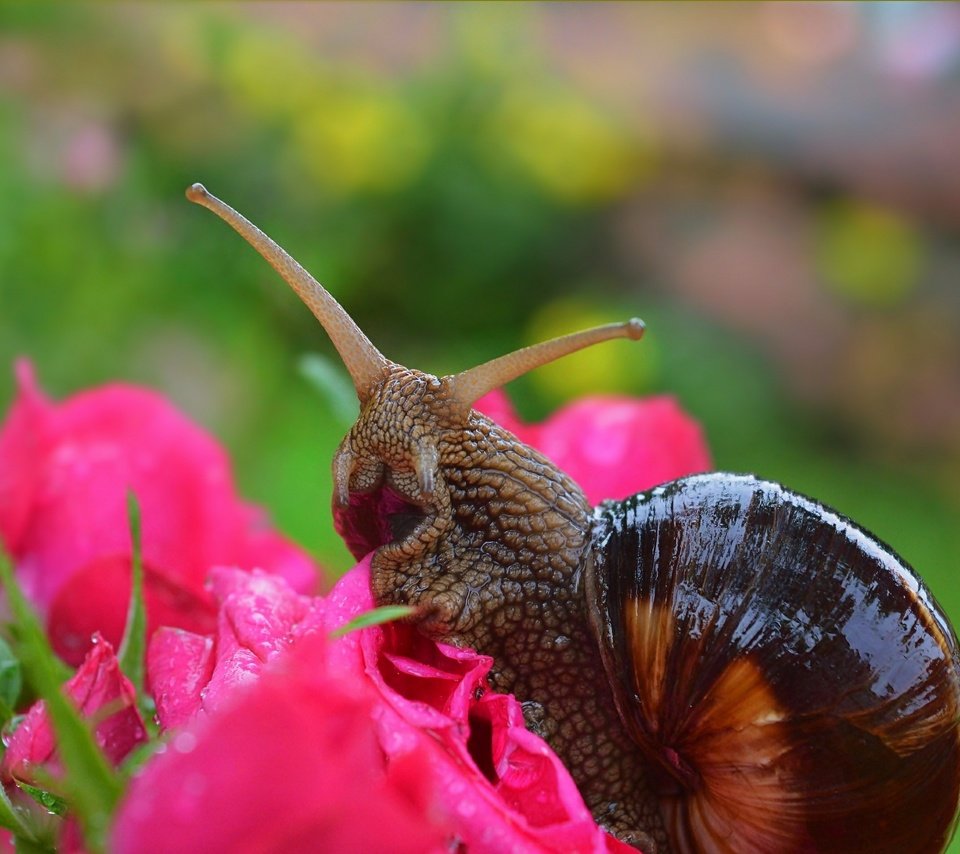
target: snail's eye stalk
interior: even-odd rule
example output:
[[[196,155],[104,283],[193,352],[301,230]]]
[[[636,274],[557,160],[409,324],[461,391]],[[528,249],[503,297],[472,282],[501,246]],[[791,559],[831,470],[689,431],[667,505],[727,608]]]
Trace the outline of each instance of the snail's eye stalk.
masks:
[[[359,399],[363,403],[368,399],[375,385],[383,378],[391,363],[382,355],[328,291],[281,247],[257,227],[231,207],[208,192],[202,184],[196,183],[187,188],[186,195],[189,200],[210,210],[226,222],[265,258],[300,297],[318,319],[332,341],[352,378]]]
[[[452,394],[452,401],[465,414],[481,396],[535,369],[586,347],[617,338],[641,339],[645,329],[643,322],[635,317],[625,322],[608,324],[577,332],[524,348],[448,378]]]
[[[352,378],[360,403],[368,401],[374,388],[387,374],[392,364],[379,351],[327,290],[278,244],[234,209],[213,195],[201,184],[195,183],[186,190],[187,199],[213,212],[227,223],[267,260],[313,312],[331,339]],[[643,322],[635,318],[622,323],[604,325],[540,343],[490,361],[472,369],[448,378],[452,405],[466,414],[477,400],[488,392],[534,369],[585,347],[615,338],[640,339],[644,330]]]

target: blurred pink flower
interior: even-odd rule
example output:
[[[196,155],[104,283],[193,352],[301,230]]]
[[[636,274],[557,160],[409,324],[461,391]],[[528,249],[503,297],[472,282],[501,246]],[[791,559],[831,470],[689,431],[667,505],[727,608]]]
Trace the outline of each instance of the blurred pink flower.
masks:
[[[110,126],[102,122],[88,120],[67,132],[62,142],[60,169],[64,183],[71,189],[87,192],[103,192],[116,182],[121,170],[122,156],[119,137]]]
[[[711,457],[699,424],[683,411],[672,397],[661,396],[638,399],[613,396],[598,396],[583,398],[566,405],[539,424],[526,424],[520,420],[504,392],[497,389],[478,401],[476,408],[546,456],[578,483],[593,505],[603,500],[624,498],[659,484],[711,469]]]
[[[115,764],[119,764],[135,747],[147,740],[147,733],[137,708],[134,687],[121,671],[112,646],[97,635],[79,670],[64,684],[64,692],[75,704],[84,717],[94,721],[94,735],[105,756]],[[42,784],[43,780],[37,778],[36,769],[41,766],[44,774],[57,774],[60,769],[55,753],[54,736],[44,702],[40,701],[34,704],[9,738],[0,773],[4,781],[13,779]]]
[[[237,498],[227,458],[216,443],[157,394],[131,386],[111,385],[75,395],[61,404],[49,402],[37,387],[29,362],[18,363],[19,394],[0,429],[0,539],[12,555],[20,584],[43,616],[55,650],[71,664],[81,661],[96,630],[113,643],[119,642],[128,606],[131,545],[126,507],[126,490],[132,490],[141,506],[146,598],[150,629],[164,624],[205,631],[213,628],[216,610],[204,583],[212,566],[220,564],[265,569],[283,575],[298,590],[312,590],[317,574],[308,557],[269,528],[260,512]]]

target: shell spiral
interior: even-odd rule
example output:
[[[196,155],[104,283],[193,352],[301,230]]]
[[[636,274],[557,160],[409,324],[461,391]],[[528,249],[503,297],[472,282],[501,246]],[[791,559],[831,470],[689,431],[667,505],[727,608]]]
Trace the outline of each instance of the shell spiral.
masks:
[[[957,641],[942,611],[915,573],[893,552],[841,516],[778,485],[745,476],[707,475],[684,479],[596,509],[594,560],[586,579],[590,617],[625,726],[649,759],[666,827],[675,850],[747,852],[839,851],[848,852],[941,851],[954,828],[960,787],[960,677]]]

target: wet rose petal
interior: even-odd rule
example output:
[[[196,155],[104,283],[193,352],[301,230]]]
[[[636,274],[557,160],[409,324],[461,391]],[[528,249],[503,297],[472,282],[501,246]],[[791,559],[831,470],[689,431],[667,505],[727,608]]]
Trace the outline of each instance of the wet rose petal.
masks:
[[[209,682],[213,673],[213,638],[197,634],[181,629],[162,627],[153,634],[148,647],[147,670],[159,720],[165,728],[179,727],[188,723],[196,716],[201,705],[202,692]]]
[[[493,660],[475,652],[429,641],[406,624],[392,624],[344,636],[331,650],[331,664],[346,673],[362,668],[384,701],[377,709],[381,745],[391,762],[413,754],[425,756],[439,785],[441,804],[454,823],[458,835],[471,852],[530,851],[601,852],[620,846],[597,827],[567,770],[545,742],[525,728],[521,707],[513,697],[490,692],[485,679]],[[331,629],[372,607],[368,557],[339,581],[327,598],[326,621]]]
[[[137,746],[147,741],[147,733],[137,708],[134,687],[121,671],[112,646],[102,638],[97,637],[81,666],[64,686],[65,693],[75,704],[84,717],[97,721],[94,730],[95,737],[107,758],[117,765]],[[0,772],[4,780],[16,779],[36,782],[34,768],[44,766],[45,773],[56,773],[58,769],[54,735],[44,703],[40,701],[34,704],[10,737]]]
[[[493,661],[474,652],[434,643],[403,623],[351,633],[329,644],[324,663],[329,678],[371,691],[370,717],[382,751],[381,766],[389,770],[421,762],[421,773],[436,790],[436,808],[453,828],[453,837],[466,843],[471,852],[520,851],[606,851],[614,842],[596,826],[566,769],[542,739],[526,730],[519,702],[490,691],[484,679]],[[372,607],[368,558],[346,575],[324,600],[297,595],[276,577],[225,570],[216,573],[213,587],[222,602],[217,634],[211,641],[186,632],[158,632],[151,644],[148,665],[162,727],[190,725],[200,719],[213,719],[251,692],[289,648],[295,651]],[[210,674],[205,685],[198,676]]]
[[[223,704],[235,689],[255,682],[265,666],[303,637],[320,629],[323,600],[298,594],[280,577],[256,571],[250,572],[218,567],[211,574],[211,588],[220,605],[215,636],[208,637],[181,630],[164,628],[155,633],[148,647],[147,672],[156,701],[158,720],[164,729],[182,725],[200,712],[209,713]]]
[[[154,757],[134,781],[121,807],[112,838],[112,851],[145,854],[184,849],[208,852],[279,852],[303,850],[349,852],[389,851],[408,852],[441,851],[447,831],[433,802],[432,782],[422,759],[411,755],[403,762],[385,766],[371,717],[374,700],[370,686],[358,680],[339,678],[327,668],[324,638],[314,633],[302,638],[293,653],[273,661],[246,691],[237,691],[214,713],[202,716],[172,736],[166,753]]]

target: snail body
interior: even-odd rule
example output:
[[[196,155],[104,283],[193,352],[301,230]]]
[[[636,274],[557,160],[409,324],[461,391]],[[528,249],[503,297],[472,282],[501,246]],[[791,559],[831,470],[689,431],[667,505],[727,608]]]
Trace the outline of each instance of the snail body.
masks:
[[[578,485],[540,454],[471,407],[480,396],[533,368],[587,345],[617,337],[639,338],[642,323],[611,324],[530,347],[456,375],[437,377],[397,365],[383,357],[330,295],[277,245],[230,208],[195,184],[187,196],[217,213],[251,243],[298,292],[327,330],[354,381],[362,411],[334,456],[334,522],[357,557],[374,550],[371,579],[377,603],[412,605],[417,626],[425,635],[492,655],[491,686],[521,699],[529,726],[544,736],[567,765],[598,822],[643,851],[942,851],[954,826],[960,789],[960,682],[956,639],[945,616],[914,572],[889,549],[836,513],[777,485],[745,476],[718,474],[685,478],[631,498],[591,508]]]

